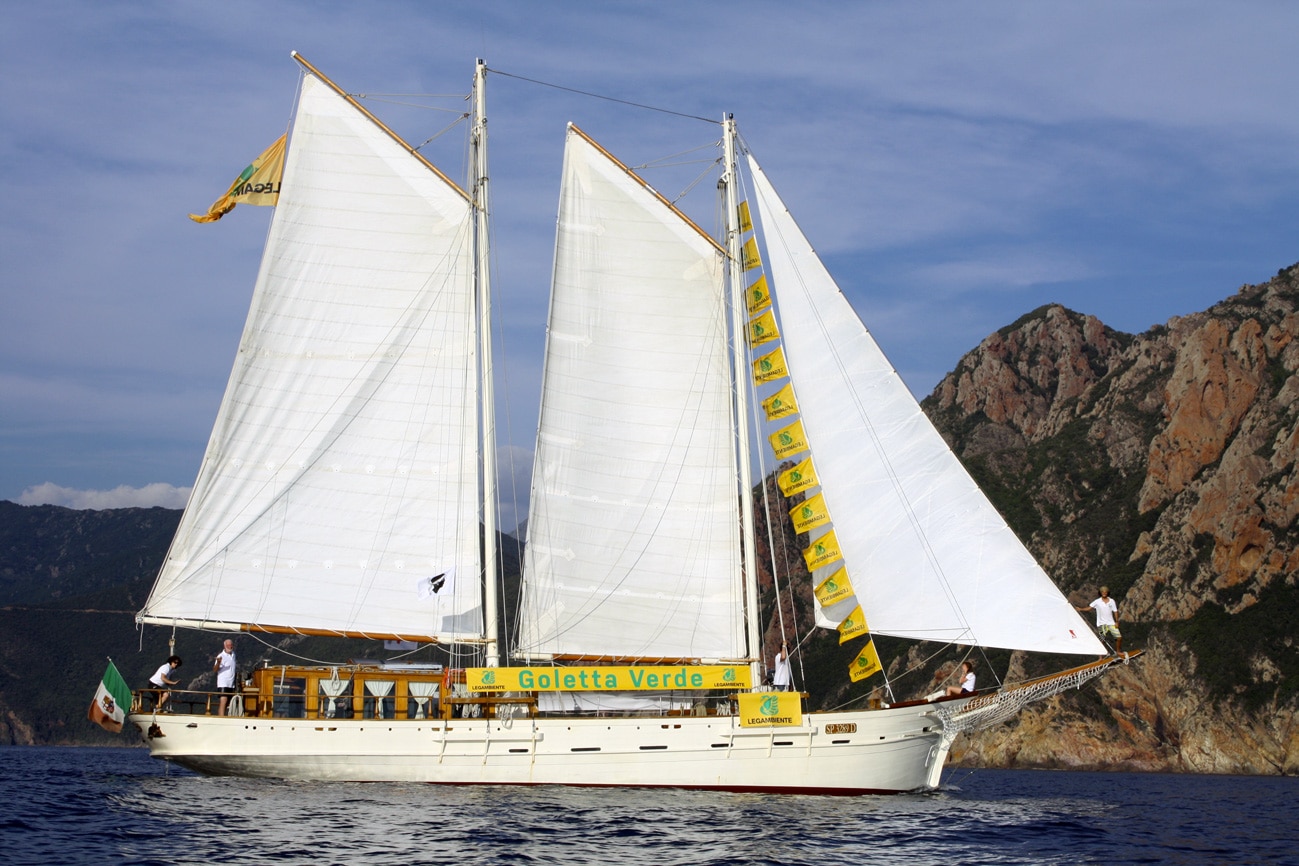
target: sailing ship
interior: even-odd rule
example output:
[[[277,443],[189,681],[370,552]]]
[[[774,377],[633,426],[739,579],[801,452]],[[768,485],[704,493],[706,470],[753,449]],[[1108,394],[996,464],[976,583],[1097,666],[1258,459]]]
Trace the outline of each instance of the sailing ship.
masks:
[[[499,645],[486,149],[483,61],[474,74],[470,183],[460,187],[296,53],[303,72],[283,178],[239,352],[189,504],[139,622],[225,632],[342,636],[452,645],[471,655],[464,666],[367,663],[273,665],[254,670],[224,715],[212,695],[175,693],[165,713],[138,692],[129,717],[156,756],[205,773],[310,780],[385,780],[439,783],[655,786],[768,792],[879,793],[934,789],[956,735],[1007,720],[1028,702],[1077,686],[1123,660],[1110,656],[952,455],[848,303],[737,134],[733,117],[722,120],[720,189],[728,218],[720,237],[712,236],[574,125],[567,132],[518,627]],[[1103,657],[1040,680],[969,694],[898,701],[886,690],[857,708],[812,711],[809,695],[764,687],[752,464],[783,460],[779,480],[793,522],[820,624],[862,644],[849,676],[883,676],[872,636]]]

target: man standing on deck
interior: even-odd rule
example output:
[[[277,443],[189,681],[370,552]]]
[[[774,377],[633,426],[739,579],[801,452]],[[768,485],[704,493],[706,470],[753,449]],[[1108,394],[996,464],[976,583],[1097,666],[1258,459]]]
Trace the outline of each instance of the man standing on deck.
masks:
[[[1112,637],[1115,642],[1115,654],[1121,653],[1122,636],[1118,626],[1119,618],[1116,602],[1109,595],[1108,586],[1100,586],[1100,597],[1091,602],[1088,607],[1076,608],[1080,612],[1086,612],[1094,608],[1096,615],[1096,625],[1098,633],[1103,641],[1108,637]]]
[[[786,645],[783,641],[781,648],[775,657],[772,683],[774,690],[783,691],[790,689],[792,680],[788,650]]]
[[[217,690],[220,694],[219,715],[225,716],[230,696],[235,690],[236,659],[234,653],[233,640],[225,639],[223,649],[215,658],[213,670],[216,674],[216,682]]]

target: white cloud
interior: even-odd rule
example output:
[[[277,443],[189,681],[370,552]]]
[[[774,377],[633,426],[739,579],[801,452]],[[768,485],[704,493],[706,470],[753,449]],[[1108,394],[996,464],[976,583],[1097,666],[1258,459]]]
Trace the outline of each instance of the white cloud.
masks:
[[[133,507],[147,507],[184,508],[191,489],[162,483],[153,483],[137,488],[121,485],[111,490],[81,490],[69,488],[48,482],[25,489],[18,499],[18,505],[56,505],[79,510],[100,510]]]
[[[937,262],[918,266],[912,270],[911,276],[918,285],[925,286],[933,297],[949,297],[975,290],[1008,291],[1091,278],[1095,275],[1090,267],[1072,259],[1068,253],[1052,255],[1049,251],[1004,249],[983,251],[983,256]]]

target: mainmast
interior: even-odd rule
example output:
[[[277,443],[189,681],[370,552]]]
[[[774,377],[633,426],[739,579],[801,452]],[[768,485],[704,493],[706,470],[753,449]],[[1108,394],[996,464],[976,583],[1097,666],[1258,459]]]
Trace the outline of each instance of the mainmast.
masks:
[[[727,115],[723,122],[723,146],[724,166],[721,182],[724,186],[726,221],[726,245],[728,254],[733,343],[733,379],[732,386],[737,437],[737,475],[741,498],[741,538],[744,551],[743,582],[746,607],[746,638],[751,658],[751,668],[754,684],[762,681],[763,653],[759,615],[751,467],[748,427],[749,404],[747,334],[747,323],[743,301],[744,275],[740,240],[742,232],[738,217],[738,187],[735,122],[732,115]]]
[[[481,57],[476,64],[473,89],[472,164],[472,190],[475,211],[476,279],[479,320],[478,329],[481,383],[481,438],[484,542],[483,547],[485,666],[496,666],[499,662],[498,631],[497,498],[493,372],[491,333],[491,305],[489,207],[487,160],[487,123],[485,107],[485,82],[487,67]]]

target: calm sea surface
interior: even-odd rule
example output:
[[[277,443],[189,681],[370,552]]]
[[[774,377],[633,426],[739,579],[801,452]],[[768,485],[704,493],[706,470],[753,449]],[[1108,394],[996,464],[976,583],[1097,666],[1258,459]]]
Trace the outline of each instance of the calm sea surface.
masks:
[[[418,784],[287,783],[201,777],[151,759],[143,749],[0,748],[0,864],[358,864],[582,864],[710,866],[724,864],[805,864],[809,866],[1009,864],[1299,864],[1299,779],[1010,771],[953,771],[939,793],[910,796],[843,798],[739,795],[670,791],[438,787]]]

